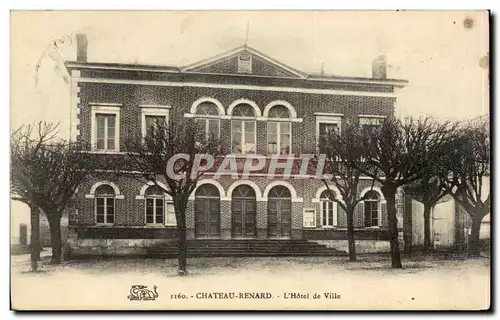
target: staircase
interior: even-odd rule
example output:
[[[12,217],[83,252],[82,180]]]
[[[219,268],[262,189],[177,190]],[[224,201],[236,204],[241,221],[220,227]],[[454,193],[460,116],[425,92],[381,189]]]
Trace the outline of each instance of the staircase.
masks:
[[[346,256],[346,253],[326,246],[304,240],[258,240],[254,239],[236,240],[188,240],[188,257],[245,257],[252,256],[256,257],[275,256]],[[177,246],[175,242],[167,244],[159,244],[155,246],[147,248],[146,254],[149,256],[175,257],[177,253]]]

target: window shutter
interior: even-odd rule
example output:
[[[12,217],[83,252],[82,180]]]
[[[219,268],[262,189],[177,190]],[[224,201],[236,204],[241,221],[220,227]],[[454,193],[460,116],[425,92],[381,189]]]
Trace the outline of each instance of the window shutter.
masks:
[[[363,201],[359,203],[358,203],[355,210],[354,215],[354,227],[356,228],[360,228],[364,227],[364,203]]]
[[[165,221],[165,225],[168,226],[176,226],[176,220],[174,204],[171,202],[166,202],[165,209],[166,210],[165,217],[166,215]]]
[[[381,200],[381,226],[384,227],[388,227],[388,220],[387,209],[387,205],[386,200]]]
[[[338,204],[337,205],[337,211],[338,218],[337,220],[339,229],[340,228],[346,228],[347,226],[347,214],[345,210]]]
[[[332,216],[333,214],[332,221],[332,226],[337,227],[338,225],[338,214],[339,210],[338,205],[336,202],[331,202],[332,208]]]
[[[313,209],[303,209],[303,227],[306,228],[315,228],[316,226],[316,211]]]
[[[403,198],[396,198],[396,214],[398,222],[398,224],[397,224],[399,229],[403,228],[403,208],[404,202]]]

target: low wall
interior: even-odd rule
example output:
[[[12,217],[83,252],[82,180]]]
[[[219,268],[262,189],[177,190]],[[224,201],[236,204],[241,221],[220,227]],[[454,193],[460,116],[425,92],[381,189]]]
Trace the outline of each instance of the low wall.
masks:
[[[66,258],[81,256],[118,256],[139,255],[143,255],[147,253],[148,248],[152,248],[159,245],[166,246],[172,246],[172,248],[176,248],[177,246],[176,242],[171,240],[157,239],[79,239],[75,241],[69,241],[66,250]]]
[[[386,253],[390,252],[390,245],[389,241],[367,240],[356,240],[355,244],[356,246],[356,253]],[[334,249],[348,253],[348,242],[345,240],[319,240],[315,243],[325,245],[330,248],[334,248]],[[404,243],[400,240],[400,250],[402,251],[404,248]]]

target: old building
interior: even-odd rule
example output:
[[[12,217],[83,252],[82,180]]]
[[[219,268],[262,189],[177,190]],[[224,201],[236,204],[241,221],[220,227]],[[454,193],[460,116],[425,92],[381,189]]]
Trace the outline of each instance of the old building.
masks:
[[[205,121],[207,131],[220,136],[224,148],[237,158],[251,153],[264,157],[293,155],[299,160],[299,155],[317,153],[319,137],[330,129],[342,130],[343,125],[348,121],[362,125],[375,125],[385,118],[394,116],[397,89],[404,87],[407,81],[386,78],[385,57],[374,59],[372,78],[344,77],[305,73],[288,66],[248,46],[243,46],[211,58],[183,67],[87,62],[87,38],[79,36],[77,61],[65,63],[72,80],[72,135],[92,145],[88,152],[100,157],[122,157],[124,132],[144,132],[152,122],[173,117],[193,117]],[[296,171],[287,180],[282,177],[271,178],[264,172],[237,179],[226,176],[214,180],[208,172],[192,194],[187,213],[188,239],[231,240],[310,240],[332,245],[335,241],[345,242],[346,215],[335,203],[326,199],[322,181],[300,177]],[[70,235],[69,248],[76,254],[92,253],[109,254],[146,253],[153,246],[175,238],[175,214],[169,197],[155,187],[124,175],[117,179],[97,178],[87,181],[79,187],[77,212],[70,217]],[[359,191],[363,194],[370,192],[370,198],[359,205],[355,218],[357,239],[369,241],[387,240],[387,218],[384,198],[378,187],[370,191],[371,180],[363,178]],[[402,224],[403,200],[399,195],[398,212]]]

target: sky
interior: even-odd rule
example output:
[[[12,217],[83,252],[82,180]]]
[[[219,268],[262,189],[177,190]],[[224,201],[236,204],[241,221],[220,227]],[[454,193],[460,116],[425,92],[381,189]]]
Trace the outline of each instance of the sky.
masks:
[[[342,76],[370,77],[372,60],[379,54],[386,54],[388,63],[388,77],[409,80],[409,85],[397,92],[398,96],[396,114],[401,117],[427,115],[443,120],[460,120],[484,115],[489,112],[487,55],[488,57],[488,16],[486,12],[438,11],[389,12],[361,11],[353,12],[331,11],[295,11],[283,12],[261,11],[203,11],[142,11],[101,11],[86,12],[70,11],[43,11],[37,12],[20,11],[11,13],[11,129],[39,120],[60,122],[61,136],[69,135],[70,87],[64,79],[67,74],[44,54],[50,43],[69,34],[84,33],[88,36],[88,60],[92,62],[113,62],[184,66],[242,45],[247,41],[248,45],[290,66],[305,72],[319,73],[323,65],[324,72]],[[76,60],[75,45],[66,41],[60,51],[59,60]],[[466,19],[473,24],[463,24]]]

